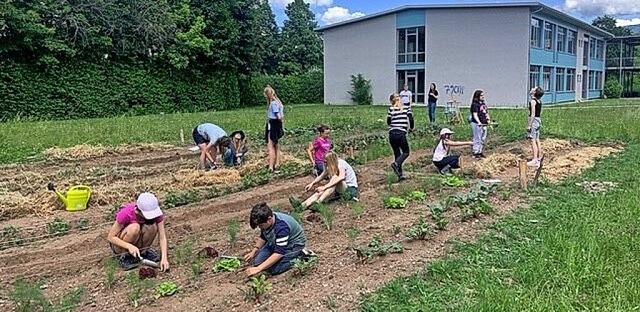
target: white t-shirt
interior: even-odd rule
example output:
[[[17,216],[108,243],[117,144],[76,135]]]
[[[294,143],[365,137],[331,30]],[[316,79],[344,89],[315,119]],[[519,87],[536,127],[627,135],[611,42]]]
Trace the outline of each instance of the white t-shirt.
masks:
[[[345,171],[345,184],[348,186],[358,187],[357,178],[355,172],[351,166],[344,160],[339,158],[338,162],[338,166],[339,168],[343,168]]]
[[[412,95],[411,91],[407,90],[404,90],[400,92],[399,95],[403,104],[407,104],[410,103],[412,96]]]
[[[444,145],[444,144],[443,140],[440,140],[438,144],[433,153],[433,158],[432,158],[434,162],[440,161],[444,159],[447,156],[448,152]]]

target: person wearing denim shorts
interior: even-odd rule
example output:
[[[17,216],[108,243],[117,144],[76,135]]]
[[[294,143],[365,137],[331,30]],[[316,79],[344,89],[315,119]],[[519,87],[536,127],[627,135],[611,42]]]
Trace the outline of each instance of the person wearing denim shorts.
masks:
[[[530,91],[531,99],[529,103],[529,114],[528,123],[526,128],[527,132],[527,138],[531,140],[532,144],[533,158],[527,162],[527,166],[539,167],[542,152],[539,137],[540,133],[540,129],[542,126],[542,122],[540,116],[542,105],[541,99],[544,94],[544,90],[538,86],[534,86]]]

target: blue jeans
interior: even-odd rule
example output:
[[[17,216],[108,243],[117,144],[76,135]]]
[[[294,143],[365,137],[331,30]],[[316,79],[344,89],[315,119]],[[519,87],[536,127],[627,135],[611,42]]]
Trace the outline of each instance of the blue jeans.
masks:
[[[238,163],[236,159],[236,157],[231,149],[230,148],[226,150],[222,156],[223,161],[225,165],[231,166],[238,165]],[[242,161],[245,154],[244,153],[240,156],[240,160]]]
[[[435,122],[436,118],[435,111],[436,113],[436,102],[429,102],[428,105],[428,111],[430,122]]]
[[[270,274],[275,275],[283,273],[289,270],[292,266],[291,261],[295,259],[299,258],[303,255],[302,250],[305,246],[296,246],[286,252],[281,259],[266,270]],[[262,263],[274,253],[274,247],[265,244],[260,250],[253,260],[253,265],[256,266],[260,265]]]

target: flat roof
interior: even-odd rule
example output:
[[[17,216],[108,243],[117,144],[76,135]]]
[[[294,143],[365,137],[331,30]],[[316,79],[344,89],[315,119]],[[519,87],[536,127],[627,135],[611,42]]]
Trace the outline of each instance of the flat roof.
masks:
[[[504,3],[468,3],[446,4],[407,5],[352,19],[316,28],[315,30],[321,32],[326,30],[375,18],[408,10],[433,9],[450,9],[473,8],[495,8],[518,7],[528,7],[535,11],[551,15],[564,21],[572,23],[596,33],[604,37],[615,37],[610,33],[569,15],[538,2],[506,2]]]

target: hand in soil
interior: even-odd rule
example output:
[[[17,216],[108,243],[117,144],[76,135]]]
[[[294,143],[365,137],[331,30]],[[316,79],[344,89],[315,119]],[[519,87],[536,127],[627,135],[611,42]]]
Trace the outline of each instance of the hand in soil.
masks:
[[[244,261],[247,262],[251,261],[254,257],[256,253],[255,247],[251,252],[247,253],[244,257]]]
[[[169,270],[169,262],[165,259],[163,258],[160,263],[160,270],[164,272],[165,272]]]
[[[261,270],[257,267],[250,267],[245,270],[245,274],[249,277],[250,277],[257,274],[261,272]]]
[[[130,254],[136,258],[140,258],[140,253],[139,249],[135,246],[134,245],[130,245],[127,249]]]

